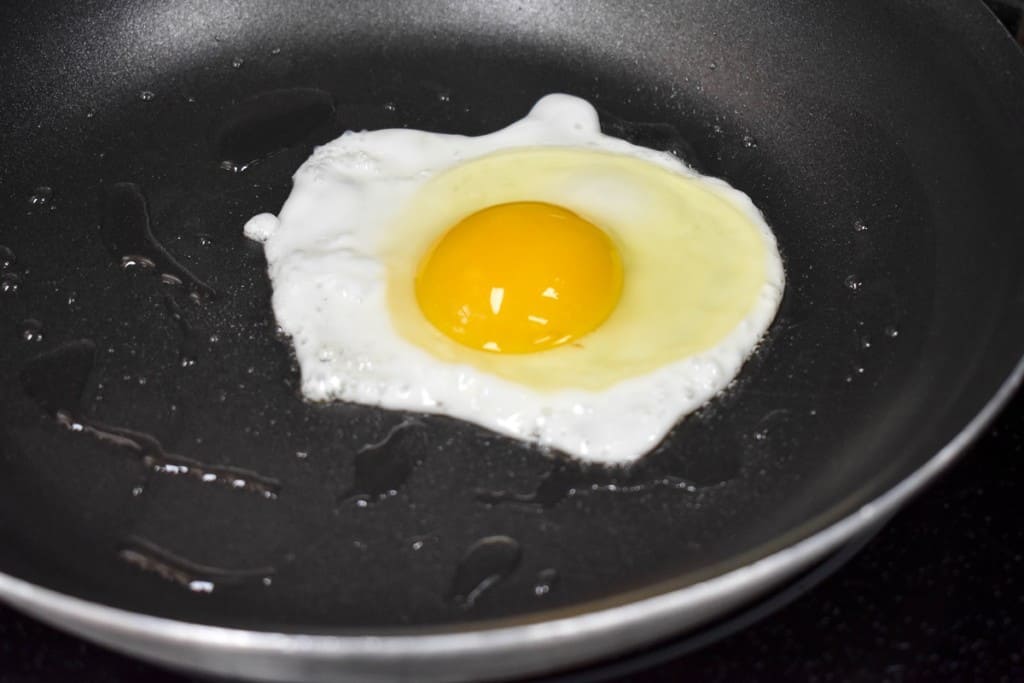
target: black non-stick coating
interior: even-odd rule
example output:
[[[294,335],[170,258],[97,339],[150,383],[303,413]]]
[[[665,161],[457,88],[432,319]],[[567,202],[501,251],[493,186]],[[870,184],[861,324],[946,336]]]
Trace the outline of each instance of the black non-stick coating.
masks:
[[[978,412],[1010,372],[1024,347],[1020,193],[1024,185],[1024,64],[980,3],[907,0],[883,3],[613,2],[60,2],[5,3],[0,20],[0,243],[14,251],[18,289],[0,295],[0,570],[79,596],[129,609],[208,623],[291,630],[359,631],[543,617],[549,610],[611,604],[696,581],[779,549],[854,510],[916,470]],[[377,442],[410,416],[359,405],[311,405],[300,400],[289,344],[276,335],[262,247],[242,237],[242,224],[255,213],[280,209],[295,169],[315,146],[349,129],[404,127],[478,135],[512,122],[548,92],[577,93],[625,122],[671,124],[690,143],[701,166],[751,195],[777,233],[789,280],[778,318],[734,386],[675,429],[665,443],[630,472],[577,471],[526,445],[444,417],[419,418],[378,449],[385,473],[362,456],[359,488],[398,492],[362,506],[351,497],[359,448]],[[132,451],[62,427],[25,390],[22,374],[33,357],[80,338],[95,342],[96,364],[86,383],[80,418],[153,435],[168,452],[257,471],[282,485],[277,499],[179,476],[149,472]],[[238,174],[220,167],[224,127],[243,101],[269,91],[302,87],[328,92],[335,110],[285,149]],[[124,267],[99,228],[104,191],[121,182],[137,183],[147,202],[153,232],[175,259],[218,293],[197,302],[150,270]],[[203,565],[257,572],[197,593],[137,564],[145,540]],[[486,504],[479,491],[532,493],[542,482],[541,503]],[[459,562],[474,542],[495,535],[512,537],[493,554]],[[457,599],[491,571],[509,574],[467,607]],[[181,367],[184,327],[195,364]],[[640,139],[650,128],[625,126]]]

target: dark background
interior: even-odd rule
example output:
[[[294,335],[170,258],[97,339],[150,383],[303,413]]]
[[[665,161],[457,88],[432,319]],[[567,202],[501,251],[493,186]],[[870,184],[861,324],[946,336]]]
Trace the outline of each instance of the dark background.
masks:
[[[636,683],[691,680],[925,681],[952,680],[1024,681],[1024,529],[1021,502],[1024,498],[1024,393],[1019,393],[979,442],[933,486],[896,517],[859,555],[825,582],[756,625],[692,654],[675,656],[686,641],[668,645],[593,671],[569,676],[573,681],[610,679]],[[0,607],[0,683],[60,680],[184,682],[192,680],[108,652],[53,630],[15,612]],[[989,2],[1011,32],[1024,42],[1021,14],[1024,1]]]

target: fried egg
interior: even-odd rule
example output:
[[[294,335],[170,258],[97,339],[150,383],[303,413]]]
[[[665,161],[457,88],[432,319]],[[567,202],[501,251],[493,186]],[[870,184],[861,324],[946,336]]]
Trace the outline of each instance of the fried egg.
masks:
[[[591,462],[625,465],[653,449],[680,418],[701,406],[733,379],[773,319],[783,292],[785,276],[774,236],[752,200],[720,179],[702,176],[675,157],[602,134],[595,109],[583,99],[557,94],[543,97],[524,118],[494,133],[473,137],[408,130],[349,132],[316,150],[294,175],[292,190],[278,216],[258,214],[245,225],[245,235],[263,242],[273,289],[272,306],[280,328],[291,338],[301,371],[303,397],[313,401],[343,400],[397,409],[443,414]]]

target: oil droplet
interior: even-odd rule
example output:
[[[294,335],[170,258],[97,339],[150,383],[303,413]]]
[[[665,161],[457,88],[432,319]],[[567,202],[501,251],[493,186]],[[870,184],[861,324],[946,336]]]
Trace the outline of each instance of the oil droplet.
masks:
[[[67,296],[66,300],[68,305],[74,305],[77,301],[78,295],[76,291],[70,291]]]
[[[557,583],[560,577],[557,571],[553,568],[548,568],[540,571],[537,575],[534,586],[534,594],[539,597],[548,594]]]
[[[747,134],[743,136],[741,141],[744,148],[751,149],[755,148],[759,145],[756,140],[753,136]]]
[[[845,278],[844,283],[845,287],[850,290],[855,292],[861,289],[864,283],[855,275],[851,274]]]
[[[235,57],[231,63],[232,68],[237,69],[241,68],[244,64],[244,59],[240,57]]]
[[[17,274],[13,273],[4,273],[0,278],[0,292],[11,294],[17,293],[19,289],[21,280]]]
[[[67,343],[55,349],[34,358],[21,372],[22,385],[26,393],[49,415],[54,416],[61,410],[67,410],[73,413],[79,412],[82,393],[93,367],[95,354],[95,345],[90,340],[80,340]]]
[[[388,112],[393,112],[397,111],[397,105],[393,102],[388,102],[383,105],[384,110]]]
[[[48,204],[52,201],[53,195],[53,189],[48,186],[38,186],[33,191],[28,200],[29,204],[33,206],[43,206]]]
[[[414,448],[405,438],[411,427],[420,425],[420,421],[410,418],[403,420],[394,426],[377,442],[366,444],[357,451],[355,459],[353,480],[350,490],[342,496],[343,500],[358,496],[357,504],[364,508],[368,498],[379,500],[396,495],[399,490],[419,463],[417,456],[418,449]]]
[[[712,70],[716,70],[718,65],[717,64],[717,63],[713,61],[709,63],[709,69]]]
[[[139,92],[139,98],[143,101],[152,101],[155,97],[155,93],[148,90],[144,90]]]
[[[271,55],[279,55],[282,51],[280,47],[274,47],[270,52]]]
[[[16,256],[12,249],[6,246],[0,245],[0,270],[5,270],[16,264]]]
[[[871,337],[865,336],[861,338],[860,343],[861,348],[865,350],[871,348],[872,344]]]
[[[210,236],[203,234],[199,234],[201,235],[197,235],[198,244],[203,247],[207,247],[211,246],[213,242]]]
[[[482,538],[471,545],[466,551],[457,568],[451,585],[450,598],[459,605],[466,608],[470,607],[487,591],[492,588],[516,570],[522,557],[522,550],[520,544],[510,536],[496,535]]]
[[[865,232],[869,229],[867,224],[861,220],[856,220],[853,225],[854,231],[859,233],[861,232]]]
[[[442,92],[438,94],[438,100],[442,103],[446,104],[451,102],[451,94],[447,92]]]
[[[887,326],[884,330],[884,334],[889,338],[896,338],[899,334],[898,329],[894,326]]]
[[[41,322],[35,319],[27,319],[22,322],[21,329],[21,335],[24,340],[28,342],[41,342],[43,339],[43,326]]]
[[[309,455],[307,451],[300,451],[296,451],[295,455],[299,459],[304,459],[308,458],[308,454]]]
[[[121,257],[121,267],[125,270],[131,270],[135,269],[142,270],[153,270],[156,266],[155,262],[146,256],[138,255],[126,255]]]

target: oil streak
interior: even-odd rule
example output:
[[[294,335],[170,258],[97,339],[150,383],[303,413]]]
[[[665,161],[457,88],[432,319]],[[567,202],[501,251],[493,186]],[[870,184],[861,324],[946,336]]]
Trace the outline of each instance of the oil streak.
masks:
[[[486,592],[512,573],[518,568],[522,555],[522,550],[519,542],[508,536],[497,535],[481,538],[469,547],[457,567],[449,594],[450,599],[462,607],[469,608]]]
[[[671,475],[648,478],[640,478],[628,469],[616,471],[600,467],[584,467],[568,459],[559,459],[541,479],[532,492],[520,493],[501,490],[478,490],[475,498],[486,505],[510,504],[535,505],[545,509],[553,507],[570,497],[600,492],[627,494],[644,492],[657,488],[668,488],[692,492],[697,489],[689,480]]]
[[[505,503],[516,503],[538,505],[544,508],[550,508],[588,486],[583,470],[576,463],[563,459],[558,459],[550,471],[544,475],[535,489],[528,493],[517,493],[506,491],[477,491],[477,500],[490,505]]]
[[[268,499],[276,498],[282,488],[277,480],[243,468],[208,464],[182,455],[166,452],[159,441],[151,435],[121,427],[105,425],[82,416],[82,394],[93,368],[95,356],[95,344],[87,339],[69,343],[33,358],[21,372],[21,382],[26,393],[61,426],[75,433],[85,434],[103,443],[129,451],[141,461],[147,469],[163,474],[181,476],[204,483],[218,484],[232,489],[254,493]]]
[[[209,338],[204,335],[185,319],[181,307],[174,298],[167,296],[165,300],[165,304],[171,317],[178,325],[181,332],[181,344],[179,352],[179,362],[182,367],[189,367],[194,366],[205,350],[203,340]]]
[[[280,491],[280,484],[277,480],[244,468],[208,464],[185,456],[165,451],[159,441],[150,435],[129,429],[78,419],[68,412],[61,410],[55,416],[57,423],[73,432],[86,434],[106,444],[128,450],[138,457],[146,468],[157,473],[185,477],[204,483],[218,484],[233,489],[257,494],[269,499],[275,499]]]
[[[147,202],[139,186],[128,182],[120,182],[106,186],[103,191],[101,233],[108,250],[121,261],[123,267],[150,270],[161,275],[170,274],[180,280],[189,282],[193,291],[201,297],[215,298],[216,292],[179,262],[163,247],[153,234]]]
[[[209,593],[219,586],[240,583],[249,580],[259,579],[265,584],[263,580],[275,572],[274,567],[261,567],[240,570],[215,567],[194,562],[172,552],[148,540],[138,537],[132,537],[118,550],[118,557],[125,562],[138,568],[145,572],[153,573],[163,579],[177,584],[197,593]]]

